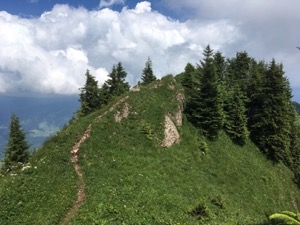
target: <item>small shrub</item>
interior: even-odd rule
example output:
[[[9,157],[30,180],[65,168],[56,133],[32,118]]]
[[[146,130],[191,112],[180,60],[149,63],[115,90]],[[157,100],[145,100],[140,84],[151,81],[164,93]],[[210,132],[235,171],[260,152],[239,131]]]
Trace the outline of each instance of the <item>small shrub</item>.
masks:
[[[224,202],[221,196],[219,195],[215,197],[216,198],[211,199],[211,203],[216,206],[222,209],[224,209]]]
[[[201,203],[199,203],[197,207],[192,210],[189,214],[194,217],[195,217],[200,220],[208,220],[210,218],[210,214],[208,209],[206,205],[205,207],[205,204]]]
[[[141,125],[141,127],[142,133],[146,135],[146,136],[149,140],[153,140],[154,138],[154,136],[153,129],[152,129],[150,124],[146,122],[142,122]]]
[[[209,150],[207,143],[203,140],[200,140],[198,145],[198,149],[204,154],[207,154]]]

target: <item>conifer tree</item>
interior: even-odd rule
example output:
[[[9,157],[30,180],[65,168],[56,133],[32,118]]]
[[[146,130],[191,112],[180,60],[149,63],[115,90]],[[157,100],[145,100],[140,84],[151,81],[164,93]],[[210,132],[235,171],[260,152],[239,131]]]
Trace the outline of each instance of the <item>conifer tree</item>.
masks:
[[[29,151],[28,153],[29,146],[25,138],[25,132],[22,130],[19,119],[14,113],[11,117],[11,119],[9,129],[9,137],[6,148],[5,152],[4,165],[2,169],[4,172],[8,172],[14,169],[14,167],[18,167],[19,163],[23,164],[27,162],[29,158]]]
[[[234,83],[238,83],[242,90],[243,91],[245,91],[247,87],[249,79],[250,79],[250,70],[251,60],[253,60],[249,57],[247,52],[238,52],[235,58],[231,59],[230,64],[230,75],[231,79]]]
[[[102,86],[99,91],[100,105],[103,106],[101,105],[106,105],[111,99],[110,89],[107,83],[105,82]]]
[[[291,141],[290,145],[291,159],[290,164],[288,165],[293,171],[295,175],[295,179],[297,184],[300,185],[300,119],[295,109],[296,108],[292,109],[291,109],[293,114],[293,118],[291,122]]]
[[[118,64],[113,66],[111,73],[107,76],[109,76],[109,78],[106,82],[106,83],[109,88],[109,92],[111,96],[119,96],[128,91],[129,91],[130,86],[129,85],[126,81],[125,83],[125,79],[127,75],[126,71],[125,71],[121,62],[118,62]]]
[[[282,69],[282,65],[277,65],[274,58],[263,75],[261,81],[261,85],[253,95],[256,99],[256,106],[253,105],[251,111],[250,130],[252,139],[263,152],[270,158],[276,161],[282,160],[283,161],[287,161],[287,159],[290,155],[291,133],[291,117],[289,103],[290,105],[290,88],[285,77]]]
[[[245,142],[248,136],[246,109],[244,102],[245,94],[242,92],[239,86],[238,86],[234,88],[231,88],[231,92],[227,89],[228,92],[226,100],[225,99],[224,110],[225,117],[224,124],[224,129],[231,139],[236,143],[241,145],[245,144]]]
[[[152,62],[149,56],[145,64],[145,68],[143,70],[141,80],[142,78],[142,84],[146,84],[145,85],[150,83],[158,79],[156,77],[153,73],[152,66]]]
[[[191,95],[194,90],[193,90],[195,85],[194,84],[193,78],[196,70],[195,71],[195,67],[190,63],[187,63],[185,70],[183,74],[183,78],[181,82],[184,88],[185,88],[185,92],[187,96],[191,96]]]
[[[268,68],[267,64],[263,61],[258,62],[258,64],[255,60],[252,65],[251,75],[250,82],[249,82],[247,94],[249,101],[247,104],[247,108],[248,112],[247,111],[248,121],[248,128],[250,132],[250,133],[255,132],[253,128],[256,127],[253,125],[259,121],[256,120],[260,120],[260,117],[255,115],[258,115],[262,110],[263,112],[263,104],[264,94],[262,90],[263,88],[263,80],[265,76],[264,74],[265,74]]]
[[[100,104],[99,93],[98,83],[95,78],[90,72],[91,71],[87,70],[85,75],[86,77],[86,81],[85,85],[81,90],[80,98],[81,108],[79,112],[82,116],[86,115],[94,111],[99,108],[100,108]]]
[[[218,51],[218,52],[214,54],[213,59],[214,57],[214,61],[216,68],[216,73],[218,77],[219,81],[223,82],[226,78],[227,68],[227,64],[225,60],[225,58],[222,54],[222,53]]]
[[[210,47],[209,44],[203,52],[204,58],[201,62],[201,75],[199,84],[199,88],[196,90],[187,106],[188,110],[187,111],[189,119],[198,127],[201,129],[204,135],[211,139],[217,139],[219,131],[222,127],[223,118],[222,107],[222,103],[217,75],[215,65],[213,61],[213,51]]]

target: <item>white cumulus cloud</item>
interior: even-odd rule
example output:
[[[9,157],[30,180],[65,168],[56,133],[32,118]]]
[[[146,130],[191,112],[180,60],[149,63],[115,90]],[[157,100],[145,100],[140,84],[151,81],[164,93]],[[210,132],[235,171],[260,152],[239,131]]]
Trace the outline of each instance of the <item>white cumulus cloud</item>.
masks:
[[[188,0],[182,1],[162,0],[167,7],[180,15],[184,15],[190,19],[205,21],[210,21],[213,25],[219,21],[226,20],[231,24],[235,24],[235,28],[238,28],[239,32],[242,36],[238,42],[224,46],[229,54],[234,55],[236,51],[247,51],[249,55],[258,59],[264,59],[269,61],[274,57],[279,62],[283,63],[286,74],[289,78],[292,86],[300,88],[300,80],[298,74],[300,70],[300,53],[296,48],[300,43],[300,28],[299,30],[300,15],[299,11],[300,5],[300,0],[248,0],[244,1],[236,0],[215,0],[211,1],[203,0]]]
[[[182,72],[187,62],[196,63],[201,59],[203,49],[208,43],[216,50],[225,50],[229,46],[236,44],[242,37],[239,29],[236,24],[226,19],[212,21],[190,20],[183,22],[173,20],[158,12],[153,11],[149,2],[139,2],[133,10],[125,7],[119,12],[107,8],[90,11],[82,7],[74,8],[67,5],[57,5],[50,11],[44,13],[38,18],[24,18],[12,15],[5,12],[0,12],[0,92],[29,92],[52,93],[78,93],[80,87],[84,86],[86,69],[89,69],[101,84],[105,81],[113,65],[121,60],[128,74],[127,78],[130,84],[134,85],[139,79],[148,56],[152,59],[154,73],[159,78],[170,73],[174,74]]]
[[[133,10],[137,13],[151,12],[152,8],[151,10],[151,3],[146,1],[142,1],[144,2],[141,2],[137,4],[135,10]]]

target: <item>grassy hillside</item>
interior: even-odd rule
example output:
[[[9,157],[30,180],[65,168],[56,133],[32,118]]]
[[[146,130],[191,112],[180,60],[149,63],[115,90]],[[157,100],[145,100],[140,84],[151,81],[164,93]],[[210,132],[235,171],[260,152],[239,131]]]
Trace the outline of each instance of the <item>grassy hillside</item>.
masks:
[[[5,177],[0,179],[0,224],[59,224],[64,218],[76,197],[78,179],[69,158],[72,147],[81,137],[91,122],[92,126],[91,135],[81,146],[79,152],[79,161],[85,185],[86,200],[68,224],[239,224],[262,224],[268,214],[284,210],[298,211],[300,204],[300,190],[293,184],[291,172],[281,164],[274,165],[266,159],[250,141],[243,147],[236,145],[223,133],[218,141],[211,142],[200,136],[195,128],[184,118],[182,126],[176,125],[180,135],[180,142],[169,148],[160,146],[164,136],[165,115],[169,115],[173,120],[180,107],[178,96],[182,91],[180,85],[171,77],[167,77],[146,87],[141,87],[141,91],[128,93],[121,103],[118,98],[108,106],[87,117],[75,121],[46,143],[44,147],[35,153],[30,163],[31,167],[14,176]]]

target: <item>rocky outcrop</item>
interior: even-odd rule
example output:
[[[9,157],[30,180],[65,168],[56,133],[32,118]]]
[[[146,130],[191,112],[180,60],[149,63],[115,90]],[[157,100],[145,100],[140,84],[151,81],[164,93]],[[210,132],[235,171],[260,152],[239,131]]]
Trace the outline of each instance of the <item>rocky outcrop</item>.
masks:
[[[174,123],[169,115],[167,115],[165,116],[164,129],[164,138],[161,144],[162,147],[167,147],[167,148],[172,146],[180,142],[180,136],[176,127]]]
[[[140,85],[139,84],[131,88],[131,91],[136,92],[140,92]]]
[[[128,117],[130,112],[129,108],[129,104],[126,102],[121,110],[116,112],[114,116],[116,122],[121,122],[121,120]]]
[[[181,92],[179,92],[176,96],[176,100],[179,102],[178,107],[176,112],[172,114],[172,119],[175,123],[178,126],[182,126],[183,115],[184,107],[184,103],[185,97],[183,93]]]

